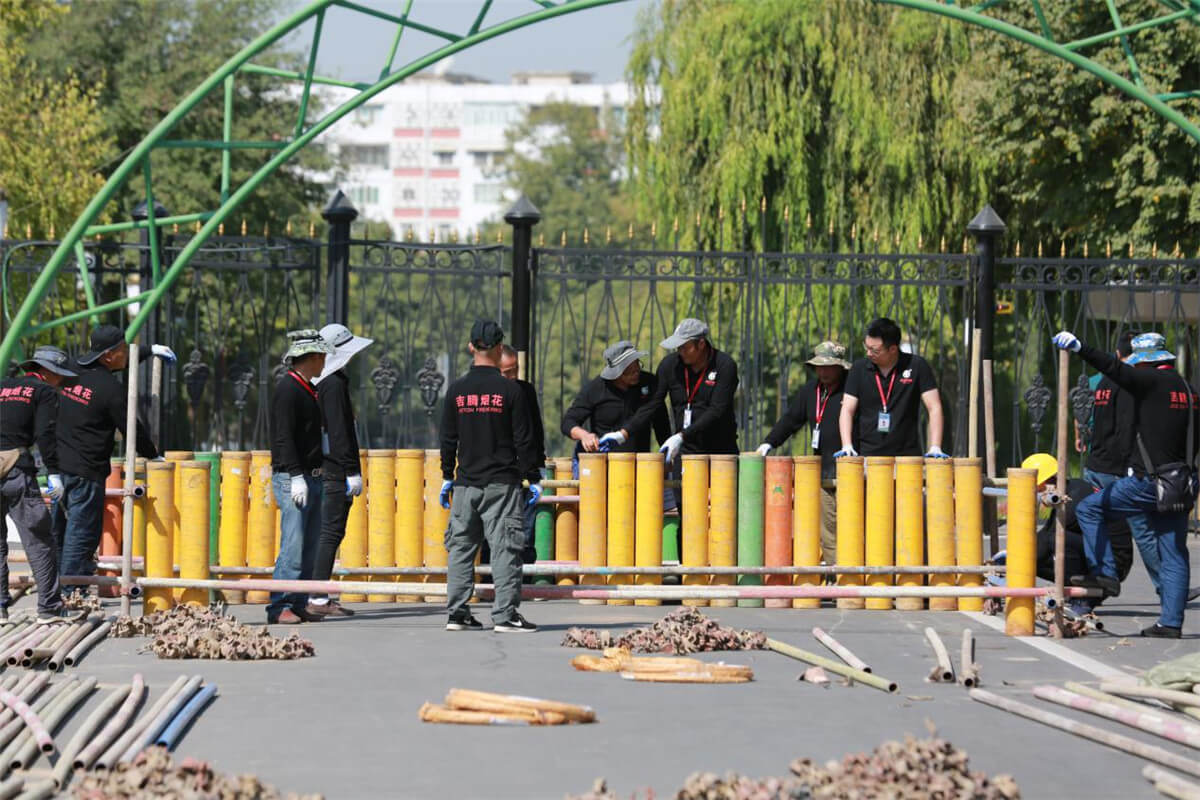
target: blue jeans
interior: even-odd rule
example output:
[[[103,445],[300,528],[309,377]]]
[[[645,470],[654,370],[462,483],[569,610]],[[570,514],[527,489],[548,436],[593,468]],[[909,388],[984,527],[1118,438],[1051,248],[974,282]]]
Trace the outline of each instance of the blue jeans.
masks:
[[[1083,534],[1085,554],[1089,567],[1106,576],[1117,578],[1115,560],[1104,524],[1106,519],[1128,518],[1132,515],[1144,515],[1150,532],[1154,537],[1160,562],[1161,604],[1159,625],[1178,628],[1182,626],[1190,578],[1190,566],[1186,538],[1188,514],[1184,513],[1161,513],[1157,511],[1155,484],[1151,479],[1131,476],[1114,481],[1101,491],[1086,498],[1076,507],[1076,516]]]
[[[308,580],[312,577],[317,547],[320,540],[322,487],[321,480],[310,475],[304,476],[308,489],[307,505],[302,509],[297,507],[291,497],[291,476],[285,473],[272,475],[272,486],[276,503],[280,510],[280,547],[272,578],[279,580]],[[272,592],[267,609],[268,618],[274,618],[287,607],[303,610],[309,601],[306,593],[290,593]]]
[[[90,576],[96,573],[95,553],[101,541],[103,511],[105,496],[105,482],[63,473],[64,495],[55,503],[53,511],[53,535],[58,554],[59,574],[65,576]],[[66,591],[79,591],[82,587],[68,587]]]
[[[1158,551],[1158,539],[1149,529],[1147,520],[1144,514],[1132,514],[1126,518],[1133,539],[1139,551],[1146,569],[1157,593],[1161,594],[1160,572],[1161,562]],[[1084,479],[1098,490],[1102,490],[1115,481],[1119,480],[1122,476],[1098,472],[1088,469],[1084,469]]]

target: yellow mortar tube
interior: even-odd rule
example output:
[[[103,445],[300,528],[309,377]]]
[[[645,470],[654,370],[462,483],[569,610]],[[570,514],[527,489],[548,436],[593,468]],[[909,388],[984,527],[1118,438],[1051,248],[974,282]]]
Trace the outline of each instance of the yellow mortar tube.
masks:
[[[424,462],[424,451],[410,450],[396,450],[395,469],[396,498],[394,560],[397,567],[419,567],[423,565]],[[419,602],[421,598],[416,595],[401,595],[394,598],[396,602]],[[365,496],[356,499],[356,504],[363,501]]]
[[[181,504],[182,496],[181,485],[182,471],[177,469],[175,473],[173,517],[172,528],[173,552],[177,555],[181,553],[180,535],[181,525]],[[163,455],[166,461],[180,462],[194,459],[194,451],[165,451]],[[183,590],[176,590],[176,599],[178,599],[179,593]]]
[[[133,504],[133,531],[132,554],[135,558],[140,557],[145,558],[146,533],[147,529],[147,504],[144,496],[141,498],[135,498]],[[147,459],[139,458],[135,460],[135,480],[145,486],[146,480],[146,467]],[[134,575],[144,575],[144,561],[143,569],[134,569]]]
[[[621,452],[608,454],[607,495],[608,499],[607,566],[634,566],[635,561],[636,499],[636,453]],[[614,575],[608,577],[607,584],[630,584],[634,583],[632,575]],[[624,606],[633,605],[633,600],[609,599],[606,604]]]
[[[152,461],[147,464],[147,485],[146,504],[147,532],[145,562],[145,572],[148,577],[173,577],[173,523],[175,462],[161,461]],[[168,588],[146,588],[143,601],[143,615],[167,610],[173,606],[173,591]]]
[[[605,566],[607,555],[606,533],[607,529],[607,467],[605,453],[581,453],[579,457],[579,497],[579,561],[581,566]],[[579,604],[590,605],[604,605],[605,600],[581,599]]]
[[[982,505],[982,463],[980,458],[956,458],[954,463],[955,523],[955,545],[957,565],[967,567],[982,566],[983,552]],[[958,611],[983,611],[983,598],[958,598],[957,605]],[[959,575],[958,586],[983,586],[983,575]]]
[[[272,540],[275,534],[274,519],[276,512],[272,483],[271,455],[269,450],[251,451],[249,486],[249,496],[247,514],[245,564],[254,567],[269,567],[274,565],[274,546]],[[249,604],[267,604],[270,593],[261,591],[247,591],[244,601]]]
[[[395,526],[396,508],[395,485],[395,450],[368,450],[368,482],[371,490],[367,493],[368,530],[368,564],[372,567],[395,567]],[[382,594],[368,594],[367,602],[391,602],[393,596]],[[386,576],[370,576],[370,582],[390,582],[394,580]]]
[[[708,499],[709,511],[707,538],[707,565],[712,566],[737,566],[738,459],[737,455],[712,455],[708,457],[709,483]],[[708,582],[712,585],[734,585],[737,581],[735,575],[713,575]],[[736,599],[715,599],[707,602],[714,607],[737,607]]]
[[[342,567],[367,567],[368,539],[367,501],[370,485],[367,464],[366,450],[360,450],[360,473],[363,478],[363,492],[355,501],[348,512],[346,534],[339,549],[339,559]],[[364,602],[367,596],[357,593],[341,594],[341,602]],[[363,576],[358,575],[338,579],[356,581],[361,580]]]
[[[636,565],[640,567],[661,566],[662,560],[663,499],[664,459],[659,452],[636,454]],[[636,583],[643,585],[660,585],[662,578],[658,575],[639,575]],[[635,600],[635,606],[661,606],[661,600],[651,599]]]
[[[820,538],[822,526],[821,507],[821,456],[795,456],[793,460],[793,563],[797,566],[818,566],[820,561]],[[792,608],[820,608],[820,598],[794,598],[792,602]],[[795,585],[820,585],[821,575],[800,575],[795,578]]]
[[[555,504],[555,559],[561,561],[576,561],[579,557],[578,543],[579,527],[579,507],[575,504]],[[559,458],[554,460],[555,480],[571,480],[573,460],[569,458]],[[569,575],[558,578],[558,585],[573,585],[578,581]],[[572,494],[571,490],[559,490],[556,494]]]
[[[1010,588],[1028,588],[1035,586],[1036,570],[1036,470],[1028,469],[1008,468],[1006,584]],[[1006,601],[1005,630],[1009,636],[1029,636],[1034,634],[1034,620],[1035,598],[1010,598]]]
[[[250,467],[251,454],[247,451],[228,451],[221,454],[220,469],[220,509],[218,539],[218,563],[223,567],[240,567],[246,565],[247,516],[248,511]],[[226,603],[239,604],[245,601],[244,591],[226,590],[221,593]],[[221,577],[229,578],[233,576],[226,574]]]
[[[896,458],[896,566],[925,566],[924,548],[924,507],[923,480],[924,458],[919,456]],[[924,610],[924,598],[897,598],[895,607],[900,610]],[[905,574],[897,576],[896,584],[902,586],[923,586],[924,575]]]
[[[864,461],[862,457],[843,457],[836,461],[837,478],[836,519],[837,541],[837,565],[852,566],[865,566],[864,509]],[[840,609],[862,609],[866,605],[863,598],[838,598],[835,606]],[[838,575],[838,586],[860,586],[864,584],[863,575]]]
[[[184,579],[206,580],[210,577],[209,568],[210,528],[209,516],[211,463],[205,461],[176,461],[177,475],[182,474],[182,478],[178,480],[182,493],[178,503],[182,516],[180,523],[180,536],[181,550],[179,555],[180,577]],[[208,589],[182,589],[178,598],[180,603],[206,607],[209,603]]]
[[[682,541],[680,559],[683,567],[709,566],[708,544],[709,512],[709,457],[705,455],[683,455],[682,460],[682,507],[681,511]],[[685,575],[682,580],[684,585],[708,585],[710,575]],[[710,601],[701,599],[685,599],[681,602],[686,606],[708,606]]]
[[[448,556],[445,546],[445,534],[449,523],[450,511],[441,507],[439,500],[440,489],[442,482],[441,455],[440,450],[432,449],[425,451],[425,486],[423,524],[423,551],[424,565],[428,567],[447,567]],[[426,603],[444,605],[447,599],[443,596],[428,595],[423,598]],[[431,576],[426,578],[426,583],[446,583],[443,576]]]
[[[928,566],[954,566],[956,562],[954,532],[955,519],[954,502],[954,467],[950,459],[927,459],[924,466],[925,472],[927,517]],[[929,598],[929,609],[933,611],[957,610],[957,598]],[[955,576],[951,574],[930,575],[930,586],[953,586]]]
[[[866,566],[891,566],[895,564],[896,528],[896,472],[895,459],[891,457],[866,457],[865,462],[866,484],[865,548]],[[894,607],[892,598],[865,598],[865,608],[872,610],[890,610]],[[871,586],[892,586],[893,576],[888,574],[866,576],[866,585]]]

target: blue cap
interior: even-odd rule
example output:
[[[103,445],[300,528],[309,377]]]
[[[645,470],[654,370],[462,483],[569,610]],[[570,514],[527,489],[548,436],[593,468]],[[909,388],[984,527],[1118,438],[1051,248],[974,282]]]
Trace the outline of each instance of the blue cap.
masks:
[[[1132,353],[1126,360],[1127,364],[1134,365],[1144,363],[1162,362],[1175,360],[1176,356],[1166,349],[1165,337],[1161,333],[1141,333],[1131,339]]]

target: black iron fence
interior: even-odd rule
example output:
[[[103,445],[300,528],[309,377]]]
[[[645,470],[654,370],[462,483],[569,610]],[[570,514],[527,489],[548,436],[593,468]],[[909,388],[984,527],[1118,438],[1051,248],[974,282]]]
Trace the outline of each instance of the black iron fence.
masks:
[[[979,317],[975,305],[982,272],[977,254],[781,253],[671,251],[594,248],[535,248],[524,267],[532,270],[531,352],[551,454],[566,454],[571,444],[557,432],[559,419],[581,385],[600,370],[603,347],[626,338],[651,353],[645,366],[651,370],[664,353],[657,345],[683,316],[707,320],[716,346],[738,360],[741,383],[736,402],[740,445],[755,447],[808,376],[804,363],[817,342],[834,338],[860,357],[863,328],[875,316],[892,316],[905,331],[905,346],[931,362],[939,381],[947,414],[947,448],[966,453],[970,337]],[[145,335],[175,348],[181,363],[166,371],[161,436],[170,448],[243,449],[268,446],[270,388],[279,375],[287,330],[324,324],[330,245],[301,238],[232,236],[212,239],[199,252]],[[348,325],[376,343],[350,365],[364,446],[425,447],[434,445],[441,397],[449,380],[467,369],[466,334],[476,316],[492,316],[509,326],[514,252],[508,247],[348,240]],[[1179,354],[1181,368],[1195,380],[1200,349],[1200,260],[1001,259],[994,265],[997,460],[1001,467],[1053,444],[1054,356],[1049,338],[1060,328],[1072,329],[1088,342],[1112,346],[1122,329],[1161,330]],[[88,243],[82,270],[62,273],[36,319],[45,321],[83,310],[89,291],[97,304],[137,291],[152,281],[146,243],[105,241]],[[5,325],[57,243],[0,241]],[[80,351],[92,319],[34,335]],[[188,240],[187,233],[164,236],[162,258],[165,270]],[[1085,419],[1090,408],[1078,374],[1072,374],[1074,412]],[[123,323],[115,311],[102,321]],[[803,453],[805,436],[792,449]]]

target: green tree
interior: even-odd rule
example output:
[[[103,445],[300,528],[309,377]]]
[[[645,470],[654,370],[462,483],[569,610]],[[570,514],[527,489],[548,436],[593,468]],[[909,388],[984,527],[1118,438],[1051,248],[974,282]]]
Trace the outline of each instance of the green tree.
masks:
[[[989,165],[969,145],[968,120],[958,109],[959,77],[971,56],[962,26],[861,0],[831,3],[814,0],[664,0],[643,12],[627,71],[633,90],[628,120],[630,156],[639,197],[659,223],[680,224],[683,243],[707,246],[781,248],[786,213],[795,224],[812,217],[819,230],[832,226],[831,246],[846,246],[855,227],[861,239],[874,230],[914,248],[919,242],[958,241],[967,222],[984,201]]]
[[[75,3],[39,30],[29,43],[29,57],[60,82],[73,74],[93,90],[102,113],[105,132],[115,140],[108,167],[112,168],[189,92],[233,54],[259,36],[279,16],[277,0],[110,0],[102,3]],[[220,197],[220,155],[211,150],[157,150],[152,159],[156,198],[173,213],[187,213],[215,208]],[[246,219],[249,230],[282,229],[286,219],[300,217],[308,204],[322,199],[322,189],[306,176],[305,170],[324,165],[320,148],[306,148],[299,158],[282,167],[245,202],[237,219]],[[238,75],[235,86],[233,139],[243,140],[277,140],[291,136],[299,108],[298,93],[280,92],[278,80],[252,75]],[[218,87],[172,131],[173,140],[221,139],[223,114],[223,91]],[[269,159],[270,152],[254,150],[232,153],[232,177],[234,187]],[[125,216],[144,196],[144,185],[140,178],[128,181],[113,212]],[[302,68],[297,54],[283,49],[259,56],[258,63],[290,69]],[[309,119],[315,119],[315,107],[310,104]]]
[[[1194,255],[1200,246],[1200,146],[1142,104],[1048,54],[999,35],[979,36],[979,56],[988,69],[980,72],[971,91],[975,148],[992,150],[999,163],[995,175],[995,206],[1010,227],[1009,237],[1032,248],[1042,241],[1057,255],[1063,241],[1071,254],[1081,255],[1084,243],[1090,243],[1090,255],[1100,255],[1109,243],[1123,251],[1132,244],[1136,253],[1148,256],[1155,244],[1166,253],[1178,243],[1185,254]],[[1128,38],[1146,88],[1152,93],[1178,92],[1200,88],[1200,27],[1184,22],[1163,28],[1144,30]],[[1111,30],[1112,22],[1105,3],[1044,3],[1050,29],[1079,39]],[[1129,67],[1118,39],[1087,48],[1084,54],[1128,78]],[[1126,22],[1161,15],[1161,4],[1148,0],[1130,0],[1120,6]],[[1007,21],[1033,30],[1038,26],[1028,3],[1005,4],[1001,13]],[[1177,102],[1177,107],[1192,119],[1200,118],[1200,97]]]
[[[46,0],[0,0],[0,186],[6,191],[10,205],[9,234],[16,239],[28,231],[38,238],[65,231],[103,181],[97,170],[112,146],[97,109],[97,92],[71,70],[66,70],[56,79],[43,73],[37,60],[30,57],[26,50],[27,39],[46,27],[52,27],[64,14],[60,7]]]

